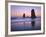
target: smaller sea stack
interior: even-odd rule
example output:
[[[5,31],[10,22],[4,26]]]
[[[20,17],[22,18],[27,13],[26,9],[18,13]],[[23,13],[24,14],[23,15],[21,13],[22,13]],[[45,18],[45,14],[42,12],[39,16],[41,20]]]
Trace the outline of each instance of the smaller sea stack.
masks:
[[[25,12],[23,15],[23,18],[25,18]]]

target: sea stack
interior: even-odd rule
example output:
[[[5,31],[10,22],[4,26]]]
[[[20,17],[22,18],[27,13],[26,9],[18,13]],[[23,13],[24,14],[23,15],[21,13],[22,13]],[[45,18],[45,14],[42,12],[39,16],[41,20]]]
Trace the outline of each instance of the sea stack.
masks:
[[[25,18],[25,12],[23,15],[23,18]]]
[[[31,11],[31,17],[32,19],[36,18],[35,12],[33,8]]]

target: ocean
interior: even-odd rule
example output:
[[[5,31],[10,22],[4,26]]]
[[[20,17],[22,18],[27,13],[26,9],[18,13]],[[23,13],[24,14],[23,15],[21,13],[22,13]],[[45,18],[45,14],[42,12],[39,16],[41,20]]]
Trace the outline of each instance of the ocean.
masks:
[[[34,19],[30,18],[19,18],[11,19],[11,31],[26,31],[37,30],[41,30],[41,17],[38,17]]]

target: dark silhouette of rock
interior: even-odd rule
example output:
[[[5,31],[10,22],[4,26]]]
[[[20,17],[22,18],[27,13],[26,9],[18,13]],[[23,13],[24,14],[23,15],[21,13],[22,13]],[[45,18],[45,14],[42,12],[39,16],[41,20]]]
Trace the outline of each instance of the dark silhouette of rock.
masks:
[[[33,8],[31,11],[31,18],[36,18],[35,12]]]
[[[25,18],[25,12],[23,15],[23,18]]]

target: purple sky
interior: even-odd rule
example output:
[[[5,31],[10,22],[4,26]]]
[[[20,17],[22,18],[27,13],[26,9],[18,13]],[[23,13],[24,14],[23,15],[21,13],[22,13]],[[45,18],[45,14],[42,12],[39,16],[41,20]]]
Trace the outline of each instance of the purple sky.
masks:
[[[11,16],[22,17],[23,13],[25,13],[25,15],[30,17],[31,15],[31,10],[34,9],[35,11],[36,16],[41,16],[41,7],[39,6],[21,6],[11,5]]]

